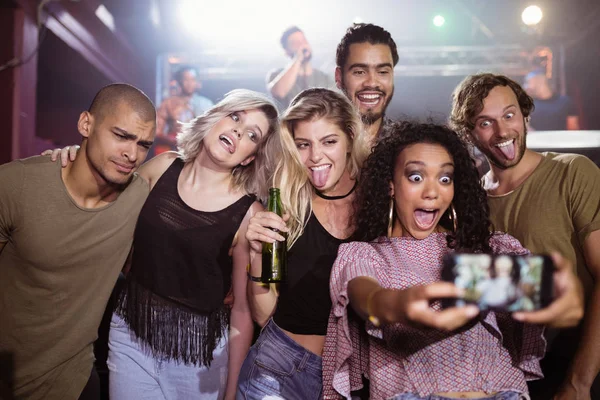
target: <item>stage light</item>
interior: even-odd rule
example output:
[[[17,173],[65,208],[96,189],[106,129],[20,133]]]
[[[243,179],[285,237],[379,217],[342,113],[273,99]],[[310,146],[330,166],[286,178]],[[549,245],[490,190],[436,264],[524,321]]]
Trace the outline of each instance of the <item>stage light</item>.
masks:
[[[542,10],[537,5],[533,5],[525,8],[521,16],[524,24],[530,26],[537,25],[541,20],[543,16]]]
[[[439,27],[443,26],[445,22],[445,18],[441,15],[437,15],[433,18],[433,22],[434,26]]]
[[[115,24],[113,15],[107,10],[105,6],[101,4],[95,11],[95,15],[112,31],[114,32],[115,30]]]
[[[180,3],[178,10],[178,16],[181,23],[184,28],[191,32],[195,32],[198,26],[198,16],[202,16],[205,7],[198,2],[192,1],[187,0]]]

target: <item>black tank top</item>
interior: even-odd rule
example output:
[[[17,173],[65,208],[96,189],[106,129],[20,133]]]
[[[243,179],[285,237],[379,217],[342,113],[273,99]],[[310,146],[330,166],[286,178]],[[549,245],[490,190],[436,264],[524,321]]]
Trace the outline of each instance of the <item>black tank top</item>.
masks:
[[[329,283],[331,269],[336,258],[339,245],[348,241],[338,239],[333,236],[321,225],[316,216],[312,213],[302,235],[298,239],[288,253],[288,262],[287,281],[281,284],[277,307],[273,317],[275,323],[282,328],[295,334],[316,335],[325,335],[331,306]]]
[[[180,197],[177,186],[179,176],[185,163],[178,157],[159,179],[149,195],[140,213],[135,232],[132,264],[125,289],[120,298],[117,311],[122,315],[133,331],[151,347],[155,355],[195,363],[201,361],[205,366],[211,362],[213,350],[227,328],[229,319],[229,307],[223,302],[231,287],[233,262],[229,252],[235,234],[255,197],[246,195],[224,209],[214,212],[198,211],[188,206]]]

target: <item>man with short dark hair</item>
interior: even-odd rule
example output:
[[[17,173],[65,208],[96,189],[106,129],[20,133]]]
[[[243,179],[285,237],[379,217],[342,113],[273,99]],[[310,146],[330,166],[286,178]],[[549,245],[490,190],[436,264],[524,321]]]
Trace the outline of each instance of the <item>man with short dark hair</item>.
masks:
[[[126,84],[113,84],[102,89],[96,96],[88,111],[81,112],[77,127],[83,138],[77,159],[63,169],[59,161],[54,162],[48,157],[33,157],[4,164],[0,168],[0,353],[9,354],[14,360],[12,371],[0,371],[1,375],[14,373],[14,394],[19,399],[56,399],[99,398],[99,387],[94,388],[93,345],[109,297],[130,250],[138,214],[149,191],[148,183],[135,174],[153,143],[156,127],[156,112],[150,99],[138,89]]]
[[[287,55],[291,60],[286,67],[269,72],[267,76],[267,88],[269,92],[284,108],[288,106],[292,99],[303,90],[310,88],[317,87],[333,88],[335,86],[332,79],[325,73],[311,66],[312,53],[312,49],[303,32],[296,26],[291,26],[281,36],[280,42]]]
[[[179,131],[179,123],[185,123],[190,121],[196,117],[201,115],[215,104],[206,97],[202,96],[197,93],[202,87],[202,83],[198,78],[198,73],[195,67],[184,65],[175,72],[174,77],[177,83],[179,91],[177,95],[169,97],[163,101],[158,109],[157,122],[157,144],[154,149],[154,154],[159,154],[166,151],[175,150],[176,144],[176,136]]]
[[[481,180],[487,192],[493,229],[505,232],[515,237],[533,253],[546,253],[556,250],[568,258],[576,268],[576,272],[583,285],[587,307],[583,325],[579,330],[567,330],[548,333],[549,344],[547,353],[541,364],[546,379],[530,386],[533,399],[581,399],[600,398],[598,375],[600,368],[600,263],[600,170],[586,157],[574,154],[538,153],[526,148],[526,123],[533,109],[533,100],[518,83],[505,76],[490,74],[480,74],[467,77],[454,91],[450,124],[466,141],[475,145],[488,159],[491,169]]]
[[[380,136],[383,129],[385,112],[394,95],[394,68],[399,59],[396,45],[389,32],[381,27],[371,24],[355,24],[348,29],[338,45],[336,53],[336,67],[335,76],[336,84],[357,107],[372,143]]]

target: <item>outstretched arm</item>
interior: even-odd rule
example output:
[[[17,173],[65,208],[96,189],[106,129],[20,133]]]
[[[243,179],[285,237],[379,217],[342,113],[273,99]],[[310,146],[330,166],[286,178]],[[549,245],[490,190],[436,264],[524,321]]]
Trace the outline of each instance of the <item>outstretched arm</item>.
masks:
[[[348,296],[352,307],[364,320],[370,320],[376,325],[401,322],[426,326],[449,331],[459,328],[479,314],[479,310],[476,306],[454,307],[441,311],[435,311],[430,306],[430,301],[447,297],[458,297],[462,296],[462,291],[451,283],[441,282],[399,290],[382,288],[374,278],[361,276],[353,279],[348,284]]]

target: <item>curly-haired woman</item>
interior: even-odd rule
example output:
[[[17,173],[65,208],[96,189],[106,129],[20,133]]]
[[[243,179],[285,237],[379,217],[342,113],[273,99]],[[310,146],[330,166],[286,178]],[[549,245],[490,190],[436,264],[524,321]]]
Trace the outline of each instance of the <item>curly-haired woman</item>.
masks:
[[[490,232],[486,196],[479,183],[477,171],[465,147],[453,131],[439,125],[403,123],[390,126],[394,131],[375,147],[362,172],[357,197],[357,239],[361,241],[341,245],[331,276],[332,307],[324,352],[324,398],[347,397],[362,386],[361,375],[370,379],[370,399],[440,399],[453,398],[518,399],[527,393],[526,380],[540,378],[539,359],[543,356],[545,346],[541,326],[522,322],[529,321],[572,324],[582,317],[580,290],[567,262],[559,256],[554,257],[560,268],[554,277],[563,295],[552,304],[554,308],[531,314],[482,313],[474,306],[442,310],[434,299],[460,296],[460,291],[453,284],[440,282],[443,256],[452,251],[501,254],[528,254],[517,240],[505,234]],[[557,306],[567,309],[567,301],[577,311],[569,321],[563,320],[556,311]],[[348,304],[356,314],[349,313]]]

